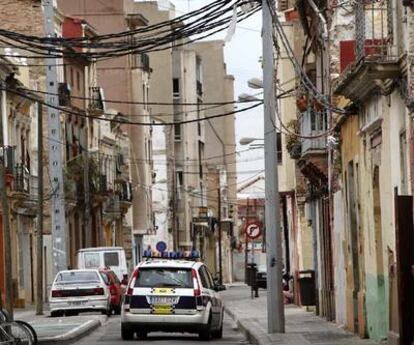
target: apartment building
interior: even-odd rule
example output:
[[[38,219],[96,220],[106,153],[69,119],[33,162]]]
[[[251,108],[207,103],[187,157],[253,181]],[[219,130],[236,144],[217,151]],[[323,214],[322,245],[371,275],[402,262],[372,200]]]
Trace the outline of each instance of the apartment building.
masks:
[[[205,142],[205,161],[207,177],[207,184],[206,193],[207,207],[212,217],[217,219],[221,224],[222,240],[221,250],[223,277],[224,282],[233,282],[232,263],[232,255],[235,243],[239,240],[238,231],[234,231],[237,220],[237,183],[235,129],[235,118],[231,113],[235,110],[234,97],[234,77],[228,74],[225,62],[224,51],[224,41],[216,40],[214,41],[203,41],[192,44],[191,48],[195,50],[201,59],[203,74],[203,101],[209,105],[202,106],[207,120],[203,123]],[[206,261],[210,267],[215,267],[218,272],[218,248],[217,244],[219,240],[218,231],[206,231],[200,230],[205,240]],[[218,114],[230,114],[230,115],[218,118],[208,118]],[[221,206],[220,215],[218,209],[219,201]],[[219,103],[219,105],[211,105],[211,103]]]
[[[148,56],[144,54],[131,54],[114,59],[97,62],[97,74],[98,86],[105,90],[105,96],[108,105],[112,107],[110,100],[125,100],[123,104],[116,104],[117,110],[129,118],[136,118],[147,125],[137,126],[126,126],[124,130],[128,131],[130,139],[130,148],[132,187],[133,200],[132,205],[132,233],[133,239],[132,248],[127,248],[127,254],[128,260],[131,264],[139,259],[143,248],[142,240],[144,235],[153,232],[153,216],[151,206],[151,186],[152,180],[151,151],[151,130],[148,104],[149,78],[150,69]],[[148,20],[140,12],[137,5],[134,1],[112,1],[106,2],[106,6],[102,6],[102,2],[95,0],[86,2],[80,1],[58,1],[59,7],[65,14],[85,19],[94,27],[99,34],[104,34],[132,30],[138,27],[148,25]]]

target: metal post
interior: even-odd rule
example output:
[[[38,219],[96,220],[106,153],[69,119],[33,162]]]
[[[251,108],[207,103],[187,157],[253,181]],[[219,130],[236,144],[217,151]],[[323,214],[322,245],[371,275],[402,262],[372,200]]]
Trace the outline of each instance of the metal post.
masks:
[[[37,114],[38,119],[37,142],[38,150],[37,154],[38,162],[38,193],[37,216],[36,256],[36,315],[43,315],[43,110],[39,103]]]
[[[53,194],[51,199],[52,239],[52,246],[53,268],[54,273],[67,268],[66,241],[66,234],[65,229],[66,225],[64,199],[64,187],[61,143],[62,142],[60,116],[59,111],[50,107],[48,109],[48,127],[49,165],[49,172]],[[47,88],[46,103],[58,107],[58,83],[56,65],[56,58],[47,58],[45,62],[47,66],[46,81]],[[53,0],[43,0],[44,14],[45,31],[48,37],[55,37],[55,31],[54,20],[55,16]]]
[[[245,233],[245,273],[245,283],[247,283],[249,279],[248,274],[248,237],[246,231]],[[245,227],[249,222],[249,198],[247,198],[246,209],[246,214]]]
[[[3,155],[3,159],[0,163],[0,189],[2,209],[2,218],[4,241],[4,251],[5,269],[4,273],[5,285],[5,306],[11,317],[13,320],[13,288],[12,271],[11,238],[11,234],[9,214],[9,208],[5,177],[5,167],[6,155],[4,143],[3,127],[7,125],[2,121],[7,116],[0,116],[0,145]],[[1,111],[5,113],[6,109],[5,105],[6,99],[6,86],[4,81],[0,81],[2,90],[1,93]]]
[[[220,179],[220,175],[218,175],[218,185],[219,183],[218,192],[218,242],[219,259],[218,257],[219,263],[219,282],[221,286],[223,282],[222,266],[223,268],[222,261],[222,238],[221,217],[221,194]]]
[[[267,305],[268,333],[285,333],[284,304],[282,284],[282,239],[281,235],[280,218],[278,180],[277,143],[277,134],[275,126],[275,110],[276,110],[274,86],[274,74],[273,37],[272,38],[273,28],[270,6],[274,6],[274,0],[263,0],[262,12],[263,14],[263,28],[262,32],[263,44],[263,75],[264,97],[264,127],[265,149],[265,191],[266,199],[265,206],[267,269]]]

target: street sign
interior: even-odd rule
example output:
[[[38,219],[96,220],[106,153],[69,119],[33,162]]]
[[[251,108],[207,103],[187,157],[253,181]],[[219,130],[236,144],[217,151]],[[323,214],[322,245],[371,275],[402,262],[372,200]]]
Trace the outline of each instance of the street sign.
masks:
[[[254,239],[258,238],[261,234],[261,227],[259,223],[254,222],[246,224],[245,228],[245,232],[246,236],[250,238],[250,239]]]
[[[167,244],[165,242],[161,241],[159,241],[158,243],[157,241],[156,247],[157,251],[161,253],[165,252],[165,251],[167,248]]]

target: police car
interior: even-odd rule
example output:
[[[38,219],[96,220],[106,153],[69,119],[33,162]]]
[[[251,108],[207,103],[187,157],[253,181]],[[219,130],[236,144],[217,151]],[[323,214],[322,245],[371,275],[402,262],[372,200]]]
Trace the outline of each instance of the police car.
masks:
[[[132,340],[135,333],[139,339],[144,339],[149,332],[161,331],[166,332],[198,333],[201,339],[206,340],[213,338],[222,338],[223,330],[223,304],[218,292],[225,289],[215,283],[207,267],[203,263],[190,260],[173,254],[165,258],[148,258],[136,267],[130,279],[122,306],[121,323],[121,331],[123,340]]]

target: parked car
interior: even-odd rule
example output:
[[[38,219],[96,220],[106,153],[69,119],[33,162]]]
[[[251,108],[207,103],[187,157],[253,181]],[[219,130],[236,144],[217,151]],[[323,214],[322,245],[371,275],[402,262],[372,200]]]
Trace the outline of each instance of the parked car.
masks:
[[[267,269],[266,265],[260,265],[257,267],[256,278],[256,283],[258,288],[266,289],[267,287]]]
[[[113,310],[115,314],[120,315],[121,311],[122,297],[124,293],[124,290],[117,276],[112,270],[108,268],[100,269],[100,272],[107,286],[108,286],[111,297],[111,310]]]
[[[225,288],[215,284],[209,271],[204,263],[185,260],[159,259],[154,258],[141,263],[135,268],[124,299],[121,315],[121,331],[123,340],[132,340],[135,334],[142,339],[146,337],[149,332],[161,331],[168,332],[177,332],[198,333],[201,339],[208,340],[212,338],[222,338],[223,328],[223,304],[218,291]]]
[[[122,247],[94,247],[88,248],[80,249],[77,254],[77,259],[78,269],[98,269],[104,267],[109,267],[113,271],[114,271],[121,283],[126,286],[128,283],[128,278],[129,278],[125,252]]]
[[[99,270],[89,269],[82,269],[80,270],[72,270],[60,271],[56,276],[52,285],[49,298],[50,312],[52,317],[61,316],[64,314],[69,315],[76,315],[80,312],[91,311],[99,311],[106,315],[111,315],[111,296],[109,287],[106,284],[102,275]]]

